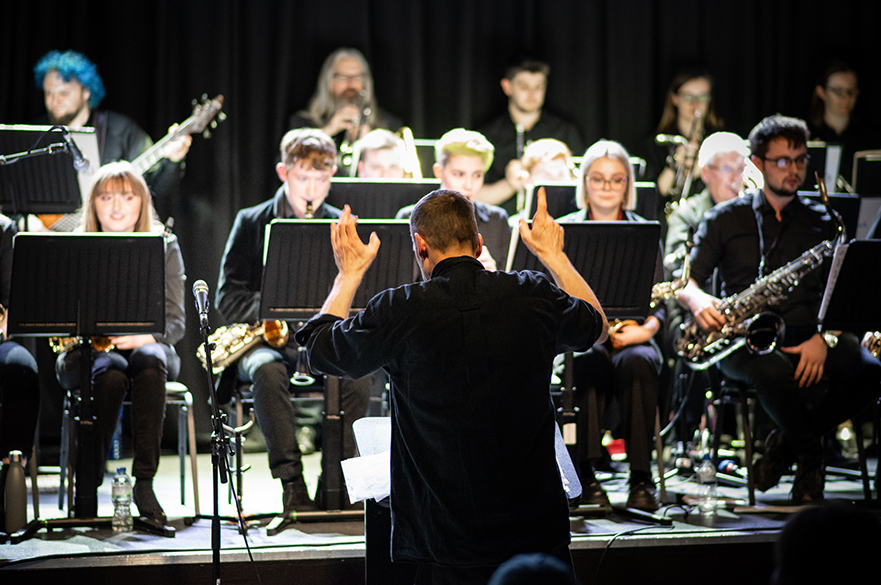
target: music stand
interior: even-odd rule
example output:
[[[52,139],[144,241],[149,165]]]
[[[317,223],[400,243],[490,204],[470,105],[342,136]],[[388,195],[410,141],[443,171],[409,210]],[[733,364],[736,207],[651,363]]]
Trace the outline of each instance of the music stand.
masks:
[[[868,195],[881,196],[881,150],[872,150],[870,151],[860,151],[855,153],[853,163],[853,173],[852,177],[854,190],[862,195]]]
[[[426,194],[439,188],[440,182],[434,179],[412,179],[384,180],[349,178],[332,178],[331,188],[326,200],[328,204],[342,209],[345,204],[349,204],[353,214],[357,215],[360,219],[394,219],[397,212],[402,208],[416,203]]]
[[[15,308],[10,314],[9,334],[24,336],[75,336],[83,339],[80,354],[80,396],[78,406],[78,442],[75,486],[75,522],[64,526],[110,524],[110,518],[98,519],[97,485],[98,463],[92,406],[91,369],[91,338],[133,334],[162,333],[165,329],[165,244],[162,236],[150,234],[47,234],[22,233],[15,236],[14,244],[10,306]],[[43,521],[33,532],[41,527],[58,525],[54,521]],[[149,524],[139,523],[140,528],[149,528]]]
[[[807,173],[807,177],[815,177],[815,172],[824,177],[826,186],[833,186],[837,185],[842,159],[843,148],[841,144],[833,143],[828,143],[821,141],[809,141],[806,146],[810,159],[808,164]]]
[[[79,173],[74,170],[72,160],[60,131],[52,131],[52,126],[12,125],[0,125],[0,206],[5,214],[48,213],[70,213],[80,208],[91,181],[92,172]],[[93,127],[68,131],[88,160],[97,161],[97,140]],[[62,156],[35,156],[35,154],[58,154],[63,152]],[[92,165],[91,171],[97,169],[99,165]]]
[[[881,255],[881,240],[856,240],[837,248],[832,263],[819,315],[824,329],[849,331],[858,333],[881,330],[881,306],[877,301],[877,292],[881,286],[881,273],[878,269],[878,259]]]
[[[848,236],[854,237],[857,233],[860,217],[861,199],[858,195],[847,193],[828,193],[829,203],[833,210],[841,216]],[[816,191],[798,191],[798,195],[803,196],[818,203],[822,203],[820,194]]]
[[[274,220],[267,228],[266,244],[259,316],[261,320],[305,321],[319,311],[332,287],[337,271],[330,239],[330,220]],[[408,220],[364,220],[358,222],[357,229],[362,241],[366,241],[374,230],[382,242],[377,256],[366,273],[353,301],[353,310],[365,308],[370,298],[381,291],[413,281],[414,256]],[[323,500],[329,512],[343,509],[345,493],[340,463],[343,455],[343,424],[338,377],[328,376],[326,380],[321,484]],[[294,520],[278,516],[266,529],[270,535],[283,529]],[[345,519],[338,511],[331,517]]]

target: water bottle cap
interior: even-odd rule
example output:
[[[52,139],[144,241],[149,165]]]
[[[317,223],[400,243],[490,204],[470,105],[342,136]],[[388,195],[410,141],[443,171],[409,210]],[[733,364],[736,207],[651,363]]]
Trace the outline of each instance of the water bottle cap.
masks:
[[[116,470],[118,475],[124,475],[126,472],[126,468],[124,467],[117,467],[117,469]]]
[[[709,452],[705,452],[702,458],[703,461],[708,461],[711,459],[710,456]]]
[[[22,452],[17,450],[13,450],[8,453],[8,457],[10,462],[16,461],[20,462],[22,460],[23,456]]]

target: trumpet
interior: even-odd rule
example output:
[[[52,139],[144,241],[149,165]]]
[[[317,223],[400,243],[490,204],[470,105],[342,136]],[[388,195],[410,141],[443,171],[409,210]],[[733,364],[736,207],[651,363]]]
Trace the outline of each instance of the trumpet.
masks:
[[[289,336],[289,329],[286,321],[270,320],[256,323],[252,325],[241,323],[219,328],[209,336],[209,343],[212,347],[211,356],[213,373],[218,374],[253,347],[264,342],[275,348],[280,348],[287,344]],[[196,354],[203,366],[207,370],[207,365],[204,345],[200,345]]]
[[[58,354],[72,350],[83,343],[82,337],[50,337],[48,340],[53,353]],[[109,338],[105,337],[91,337],[91,346],[98,351],[109,352],[115,347]]]

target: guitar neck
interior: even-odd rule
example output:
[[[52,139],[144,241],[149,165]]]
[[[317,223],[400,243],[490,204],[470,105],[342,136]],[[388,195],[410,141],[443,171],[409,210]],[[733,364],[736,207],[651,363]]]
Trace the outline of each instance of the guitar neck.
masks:
[[[198,122],[195,118],[191,117],[180,126],[173,132],[168,134],[146,151],[139,156],[131,163],[135,170],[142,175],[148,170],[158,163],[163,156],[163,152],[167,144],[176,139],[190,135],[194,130]]]

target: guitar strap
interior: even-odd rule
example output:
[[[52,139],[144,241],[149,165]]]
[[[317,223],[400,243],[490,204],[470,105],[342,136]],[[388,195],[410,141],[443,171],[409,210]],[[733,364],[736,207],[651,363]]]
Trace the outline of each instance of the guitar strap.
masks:
[[[97,138],[99,154],[99,158],[103,158],[104,146],[106,137],[107,125],[107,120],[108,116],[106,111],[95,111],[95,129]]]

